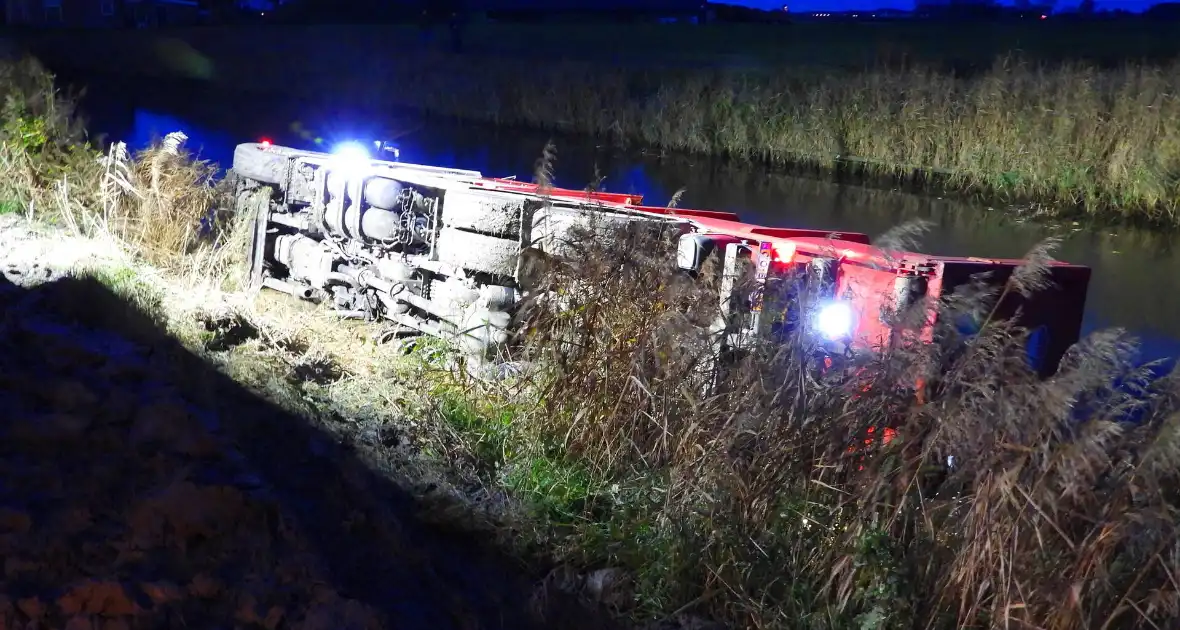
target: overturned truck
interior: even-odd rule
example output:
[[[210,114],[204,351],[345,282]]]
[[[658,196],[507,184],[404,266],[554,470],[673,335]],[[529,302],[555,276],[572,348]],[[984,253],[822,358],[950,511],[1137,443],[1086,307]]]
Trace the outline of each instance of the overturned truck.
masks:
[[[984,274],[991,283],[1003,283],[1023,261],[888,252],[875,248],[864,234],[768,227],[744,223],[733,213],[644,206],[638,196],[562,189],[485,176],[475,171],[417,165],[373,158],[360,144],[329,154],[273,146],[264,142],[238,145],[232,169],[239,181],[239,210],[252,212],[250,283],[328,305],[344,317],[388,320],[404,331],[455,339],[468,353],[488,358],[509,339],[518,305],[534,280],[528,261],[563,256],[568,236],[573,229],[650,226],[679,232],[675,266],[689,275],[699,272],[708,257],[719,262],[720,345],[733,349],[780,332],[792,307],[790,298],[768,299],[776,280],[802,277],[819,302],[814,315],[802,323],[813,336],[846,349],[876,347],[890,342],[888,316],[925,298],[938,298]],[[1040,332],[1034,367],[1045,376],[1054,372],[1066,350],[1079,339],[1090,271],[1087,267],[1053,261],[1049,266],[1050,288],[1031,296],[1011,296],[996,310],[999,317],[1019,317],[1019,324]],[[929,339],[938,313],[932,309],[923,334]]]

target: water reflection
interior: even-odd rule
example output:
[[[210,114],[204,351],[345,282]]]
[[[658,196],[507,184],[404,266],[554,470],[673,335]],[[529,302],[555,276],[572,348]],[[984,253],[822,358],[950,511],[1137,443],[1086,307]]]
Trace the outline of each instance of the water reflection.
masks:
[[[143,148],[175,131],[183,131],[190,138],[184,145],[189,149],[195,152],[200,159],[208,160],[227,166],[232,162],[233,148],[239,141],[230,132],[203,128],[194,128],[190,122],[174,115],[146,109],[134,109],[132,125],[128,133],[115,136],[111,136],[111,140],[121,140],[134,150]]]
[[[555,177],[559,186],[580,188],[600,176],[605,190],[644,194],[649,203],[663,205],[680,187],[686,189],[681,206],[735,211],[746,220],[774,226],[794,226],[880,234],[903,222],[922,218],[932,224],[919,249],[936,254],[1019,258],[1048,235],[1064,237],[1058,257],[1090,266],[1094,269],[1085,322],[1086,331],[1111,326],[1128,328],[1142,337],[1148,357],[1180,353],[1180,260],[1169,237],[1136,230],[1096,231],[1074,227],[1050,227],[1017,222],[1004,215],[961,202],[770,174],[757,170],[713,165],[703,160],[664,157],[606,149],[588,141],[563,139],[558,144]],[[117,83],[91,91],[85,105],[96,129],[137,148],[174,130],[183,130],[201,157],[228,166],[236,143],[266,137],[278,143],[308,148],[323,148],[314,139],[397,139],[403,160],[479,170],[490,175],[530,178],[549,135],[531,132],[464,128],[423,122],[410,117],[344,107],[334,103],[311,103],[288,100],[226,107],[232,98],[182,90],[128,90]]]

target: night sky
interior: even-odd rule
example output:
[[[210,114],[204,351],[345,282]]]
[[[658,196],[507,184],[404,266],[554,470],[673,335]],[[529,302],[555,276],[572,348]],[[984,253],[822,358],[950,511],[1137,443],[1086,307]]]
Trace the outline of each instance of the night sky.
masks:
[[[825,10],[841,11],[839,10],[884,8],[913,9],[913,0],[719,0],[717,1],[766,9],[780,8],[785,4],[789,5],[792,12],[805,12]],[[1156,3],[1155,1],[1137,0],[1098,0],[1096,4],[1099,9],[1122,9],[1132,11],[1140,11]],[[1077,0],[1065,0],[1055,4],[1060,8],[1066,9],[1077,5]]]

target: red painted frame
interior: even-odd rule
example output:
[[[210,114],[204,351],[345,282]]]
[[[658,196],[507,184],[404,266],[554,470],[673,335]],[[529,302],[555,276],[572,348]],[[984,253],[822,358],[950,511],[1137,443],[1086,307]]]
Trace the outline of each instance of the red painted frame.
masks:
[[[698,232],[729,236],[745,240],[758,250],[768,243],[773,265],[803,264],[816,257],[833,257],[839,260],[836,291],[837,296],[850,295],[856,314],[856,329],[853,334],[853,347],[880,347],[889,341],[890,331],[879,315],[892,299],[893,284],[898,275],[915,268],[922,268],[927,278],[927,295],[935,300],[968,280],[971,274],[990,271],[997,281],[1002,281],[1025,261],[1017,259],[985,259],[973,257],[934,256],[912,252],[887,251],[874,247],[866,234],[805,229],[777,228],[742,222],[736,214],[729,212],[644,206],[640,195],[551,188],[546,193],[549,197],[577,203],[594,202],[618,211],[687,219]],[[1053,371],[1065,350],[1080,338],[1082,318],[1091,271],[1088,267],[1054,260],[1049,266],[1056,287],[1031,300],[1016,299],[999,311],[1006,316],[1014,316],[1019,306],[1021,323],[1048,328],[1050,340],[1046,372]],[[484,178],[477,185],[491,189],[530,194],[538,193],[538,185],[508,179]],[[931,312],[930,319],[922,334],[924,341],[932,338],[936,313]]]

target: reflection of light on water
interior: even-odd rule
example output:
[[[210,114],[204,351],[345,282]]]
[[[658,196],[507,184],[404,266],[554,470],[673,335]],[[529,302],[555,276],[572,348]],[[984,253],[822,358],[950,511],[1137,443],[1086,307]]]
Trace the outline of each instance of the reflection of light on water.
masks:
[[[227,133],[211,131],[175,116],[139,108],[134,111],[133,123],[129,135],[123,138],[110,138],[114,141],[123,140],[133,152],[148,148],[153,141],[158,141],[171,132],[182,131],[189,137],[184,146],[200,158],[214,162],[223,170],[231,167],[234,148],[239,141]]]
[[[636,164],[620,173],[620,178],[613,187],[609,182],[609,178],[603,182],[604,188],[613,192],[618,192],[643,195],[645,203],[649,205],[661,205],[667,202],[670,197],[648,174],[642,164]]]

